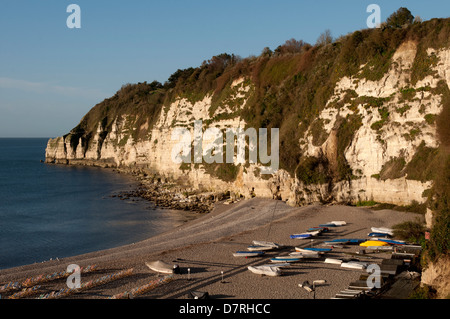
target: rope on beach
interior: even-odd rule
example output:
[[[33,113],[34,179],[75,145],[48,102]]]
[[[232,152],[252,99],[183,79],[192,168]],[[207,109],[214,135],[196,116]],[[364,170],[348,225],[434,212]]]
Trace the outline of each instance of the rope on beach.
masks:
[[[53,274],[43,275],[43,274],[25,279],[23,282],[10,282],[0,287],[0,293],[6,293],[12,291],[26,288],[30,288],[37,285],[54,280],[65,278],[72,274],[74,272],[68,272],[64,270],[64,271],[52,273]],[[81,273],[86,274],[98,270],[98,265],[90,265],[86,267],[81,267]]]
[[[173,280],[173,275],[170,275],[163,277],[153,281],[145,285],[138,287],[135,288],[130,291],[126,291],[112,296],[110,299],[131,299],[139,295],[145,294],[145,293]]]
[[[133,271],[133,267],[129,269],[125,270],[98,278],[99,279],[92,280],[81,284],[80,288],[62,288],[61,290],[52,292],[47,294],[43,294],[38,297],[38,299],[54,299],[64,297],[90,289],[97,286],[101,285],[132,275]]]

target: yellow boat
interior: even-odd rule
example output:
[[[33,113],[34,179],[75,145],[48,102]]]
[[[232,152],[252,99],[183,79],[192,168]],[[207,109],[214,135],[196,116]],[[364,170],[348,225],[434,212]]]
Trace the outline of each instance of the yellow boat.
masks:
[[[366,247],[373,246],[389,246],[389,244],[385,242],[376,240],[374,241],[375,240],[369,241],[371,240],[364,242],[359,245],[362,246]]]

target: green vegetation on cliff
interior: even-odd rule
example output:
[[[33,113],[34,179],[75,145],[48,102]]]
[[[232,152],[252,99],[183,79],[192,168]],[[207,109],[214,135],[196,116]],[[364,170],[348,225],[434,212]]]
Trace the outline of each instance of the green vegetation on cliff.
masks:
[[[158,82],[131,84],[124,85],[115,95],[96,105],[70,133],[70,146],[75,149],[81,141],[83,149],[87,148],[100,128],[100,142],[112,130],[114,122],[126,118],[125,137],[118,141],[118,145],[123,145],[131,138],[135,141],[148,139],[152,128],[162,110],[181,96],[192,102],[200,101],[209,94],[212,98],[210,117],[221,106],[229,102],[229,96],[234,92],[231,83],[241,77],[251,88],[245,107],[231,105],[232,113],[215,115],[222,119],[240,116],[250,128],[280,128],[280,167],[307,184],[324,184],[345,180],[350,181],[357,175],[347,163],[344,153],[349,146],[355,133],[362,124],[362,117],[356,105],[362,104],[377,111],[381,119],[372,125],[372,129],[379,132],[392,115],[385,104],[390,99],[359,96],[352,90],[348,90],[343,101],[329,102],[338,81],[344,76],[375,81],[380,80],[392,65],[392,57],[400,45],[406,41],[414,41],[417,45],[417,52],[411,71],[411,87],[429,75],[434,75],[433,67],[438,63],[437,57],[426,52],[431,48],[436,50],[450,46],[450,19],[434,19],[423,22],[413,22],[411,14],[404,10],[399,10],[380,28],[359,30],[332,41],[328,32],[314,45],[292,38],[272,51],[266,47],[260,55],[244,58],[224,53],[203,62],[201,66],[178,70],[163,84]],[[431,149],[421,145],[410,163],[406,163],[403,157],[394,158],[384,166],[378,177],[385,179],[405,176],[409,179],[435,182],[429,194],[428,204],[437,214],[430,244],[430,256],[448,253],[448,241],[450,194],[450,124],[449,89],[445,83],[440,83],[432,92],[443,96],[444,111],[437,116],[422,114],[428,123],[437,126],[441,142],[439,148]],[[353,113],[338,119],[333,128],[337,137],[335,158],[314,158],[303,155],[298,143],[309,129],[313,135],[313,144],[319,145],[327,139],[323,127],[324,123],[317,119],[321,111],[330,106],[339,108],[348,103]],[[205,167],[208,172],[226,181],[233,181],[238,174],[238,167],[213,164]],[[402,99],[395,112],[403,116],[409,109],[408,103],[419,89],[403,88],[400,92]],[[419,132],[417,128],[411,128],[409,135],[412,141]],[[425,87],[423,91],[432,90]]]
[[[102,123],[102,130],[106,133],[110,131],[113,122],[118,116],[131,114],[135,117],[129,133],[135,140],[146,139],[162,107],[169,104],[179,97],[184,97],[193,102],[200,100],[207,94],[212,94],[212,107],[217,107],[227,96],[232,80],[242,77],[254,85],[254,89],[244,108],[235,112],[231,116],[241,116],[247,123],[248,127],[280,128],[280,168],[285,169],[293,176],[303,157],[297,143],[324,108],[332,94],[336,83],[341,77],[354,75],[371,80],[379,80],[389,67],[392,55],[401,43],[408,40],[417,41],[419,50],[413,66],[414,82],[426,76],[434,62],[421,58],[426,47],[438,48],[449,45],[450,27],[450,19],[433,19],[422,23],[413,23],[403,27],[395,27],[389,24],[382,28],[361,30],[342,37],[331,43],[327,41],[314,45],[292,39],[281,45],[273,52],[267,48],[257,57],[242,58],[225,53],[213,57],[198,67],[178,70],[163,84],[157,82],[132,84],[125,85],[112,97],[95,106],[72,132],[73,145],[77,144],[80,137],[86,146],[97,130],[98,123]],[[357,116],[341,121],[339,138],[338,169],[332,172],[334,180],[348,179],[353,174],[342,155],[359,123]],[[378,106],[382,119],[373,125],[373,130],[379,130],[389,115],[383,105],[383,101],[367,97],[367,105]],[[362,72],[358,73],[361,65],[365,65]],[[363,102],[359,97],[356,102]]]

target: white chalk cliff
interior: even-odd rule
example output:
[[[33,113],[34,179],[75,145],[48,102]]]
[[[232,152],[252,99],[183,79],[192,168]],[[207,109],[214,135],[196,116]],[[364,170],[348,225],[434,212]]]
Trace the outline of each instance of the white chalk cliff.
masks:
[[[171,139],[174,129],[182,127],[192,131],[196,120],[201,120],[205,127],[216,127],[220,129],[245,127],[245,120],[239,116],[237,110],[244,107],[254,91],[254,85],[248,77],[237,77],[228,88],[229,96],[218,106],[213,107],[212,96],[207,95],[196,101],[180,97],[162,108],[154,124],[144,123],[141,128],[149,128],[146,138],[134,139],[130,133],[138,119],[133,114],[118,116],[106,136],[102,135],[101,122],[88,147],[80,141],[73,148],[70,135],[49,140],[46,151],[46,162],[55,163],[117,167],[138,167],[150,170],[171,179],[182,179],[189,182],[193,187],[208,190],[230,190],[249,197],[253,187],[256,196],[271,197],[278,188],[282,199],[294,206],[319,201],[360,201],[370,200],[407,206],[413,201],[424,202],[423,192],[431,187],[431,181],[410,180],[407,175],[396,178],[379,179],[379,174],[388,162],[401,157],[406,166],[411,160],[421,144],[432,149],[438,147],[436,125],[431,119],[442,111],[441,95],[432,93],[440,81],[445,81],[450,87],[450,49],[428,50],[428,55],[436,58],[438,63],[432,67],[435,72],[411,85],[411,70],[417,51],[417,42],[408,41],[399,46],[392,58],[389,70],[379,81],[371,81],[359,76],[341,78],[334,89],[334,93],[318,117],[328,138],[320,145],[314,145],[311,129],[297,143],[304,156],[324,156],[329,158],[331,165],[336,146],[336,133],[333,129],[337,120],[351,114],[360,116],[361,122],[344,154],[346,160],[356,178],[324,185],[305,185],[296,177],[281,169],[271,176],[260,175],[260,164],[240,165],[235,181],[225,181],[212,175],[201,165],[181,165],[172,161],[172,150],[179,141]],[[369,98],[381,99],[389,115],[384,119],[377,108],[366,102]],[[352,98],[342,105],[347,92],[352,92]],[[406,101],[403,94],[406,90],[412,92]],[[204,150],[209,142],[204,140]]]

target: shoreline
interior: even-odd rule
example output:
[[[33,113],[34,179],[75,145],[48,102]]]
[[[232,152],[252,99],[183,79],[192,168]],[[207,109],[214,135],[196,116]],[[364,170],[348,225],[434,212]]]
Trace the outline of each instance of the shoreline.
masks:
[[[290,207],[281,201],[259,198],[254,198],[227,205],[219,202],[211,213],[204,214],[172,230],[133,244],[47,262],[0,270],[0,285],[13,281],[20,281],[30,277],[62,271],[70,264],[76,264],[82,267],[97,265],[102,275],[133,268],[133,275],[69,297],[85,299],[108,298],[112,296],[146,284],[161,277],[145,266],[145,262],[158,260],[178,264],[182,273],[174,276],[174,280],[144,294],[139,298],[164,299],[184,299],[190,290],[206,290],[214,298],[271,299],[309,299],[310,295],[297,285],[305,280],[325,279],[329,283],[318,291],[318,299],[332,297],[360,275],[360,271],[343,270],[335,265],[324,264],[323,260],[310,260],[292,264],[283,276],[273,278],[256,276],[247,270],[247,266],[268,263],[269,258],[278,255],[286,255],[296,246],[306,246],[311,245],[310,241],[301,241],[290,239],[289,234],[303,232],[309,227],[335,220],[347,220],[347,225],[317,238],[316,244],[326,239],[349,236],[353,238],[366,236],[371,226],[389,227],[401,222],[418,218],[416,214],[387,210],[375,211],[365,208],[334,205],[330,206],[314,205],[302,207]],[[263,258],[237,258],[232,255],[236,250],[244,250],[254,240],[264,240],[276,242],[289,248],[288,250],[270,252]],[[42,288],[43,292],[54,291],[65,287],[65,280],[58,280],[47,284]],[[358,246],[350,246],[332,251],[334,256],[354,254]],[[95,272],[82,277],[84,281],[99,275]],[[370,259],[381,259],[380,254],[364,256]],[[221,278],[222,271],[225,282]]]

